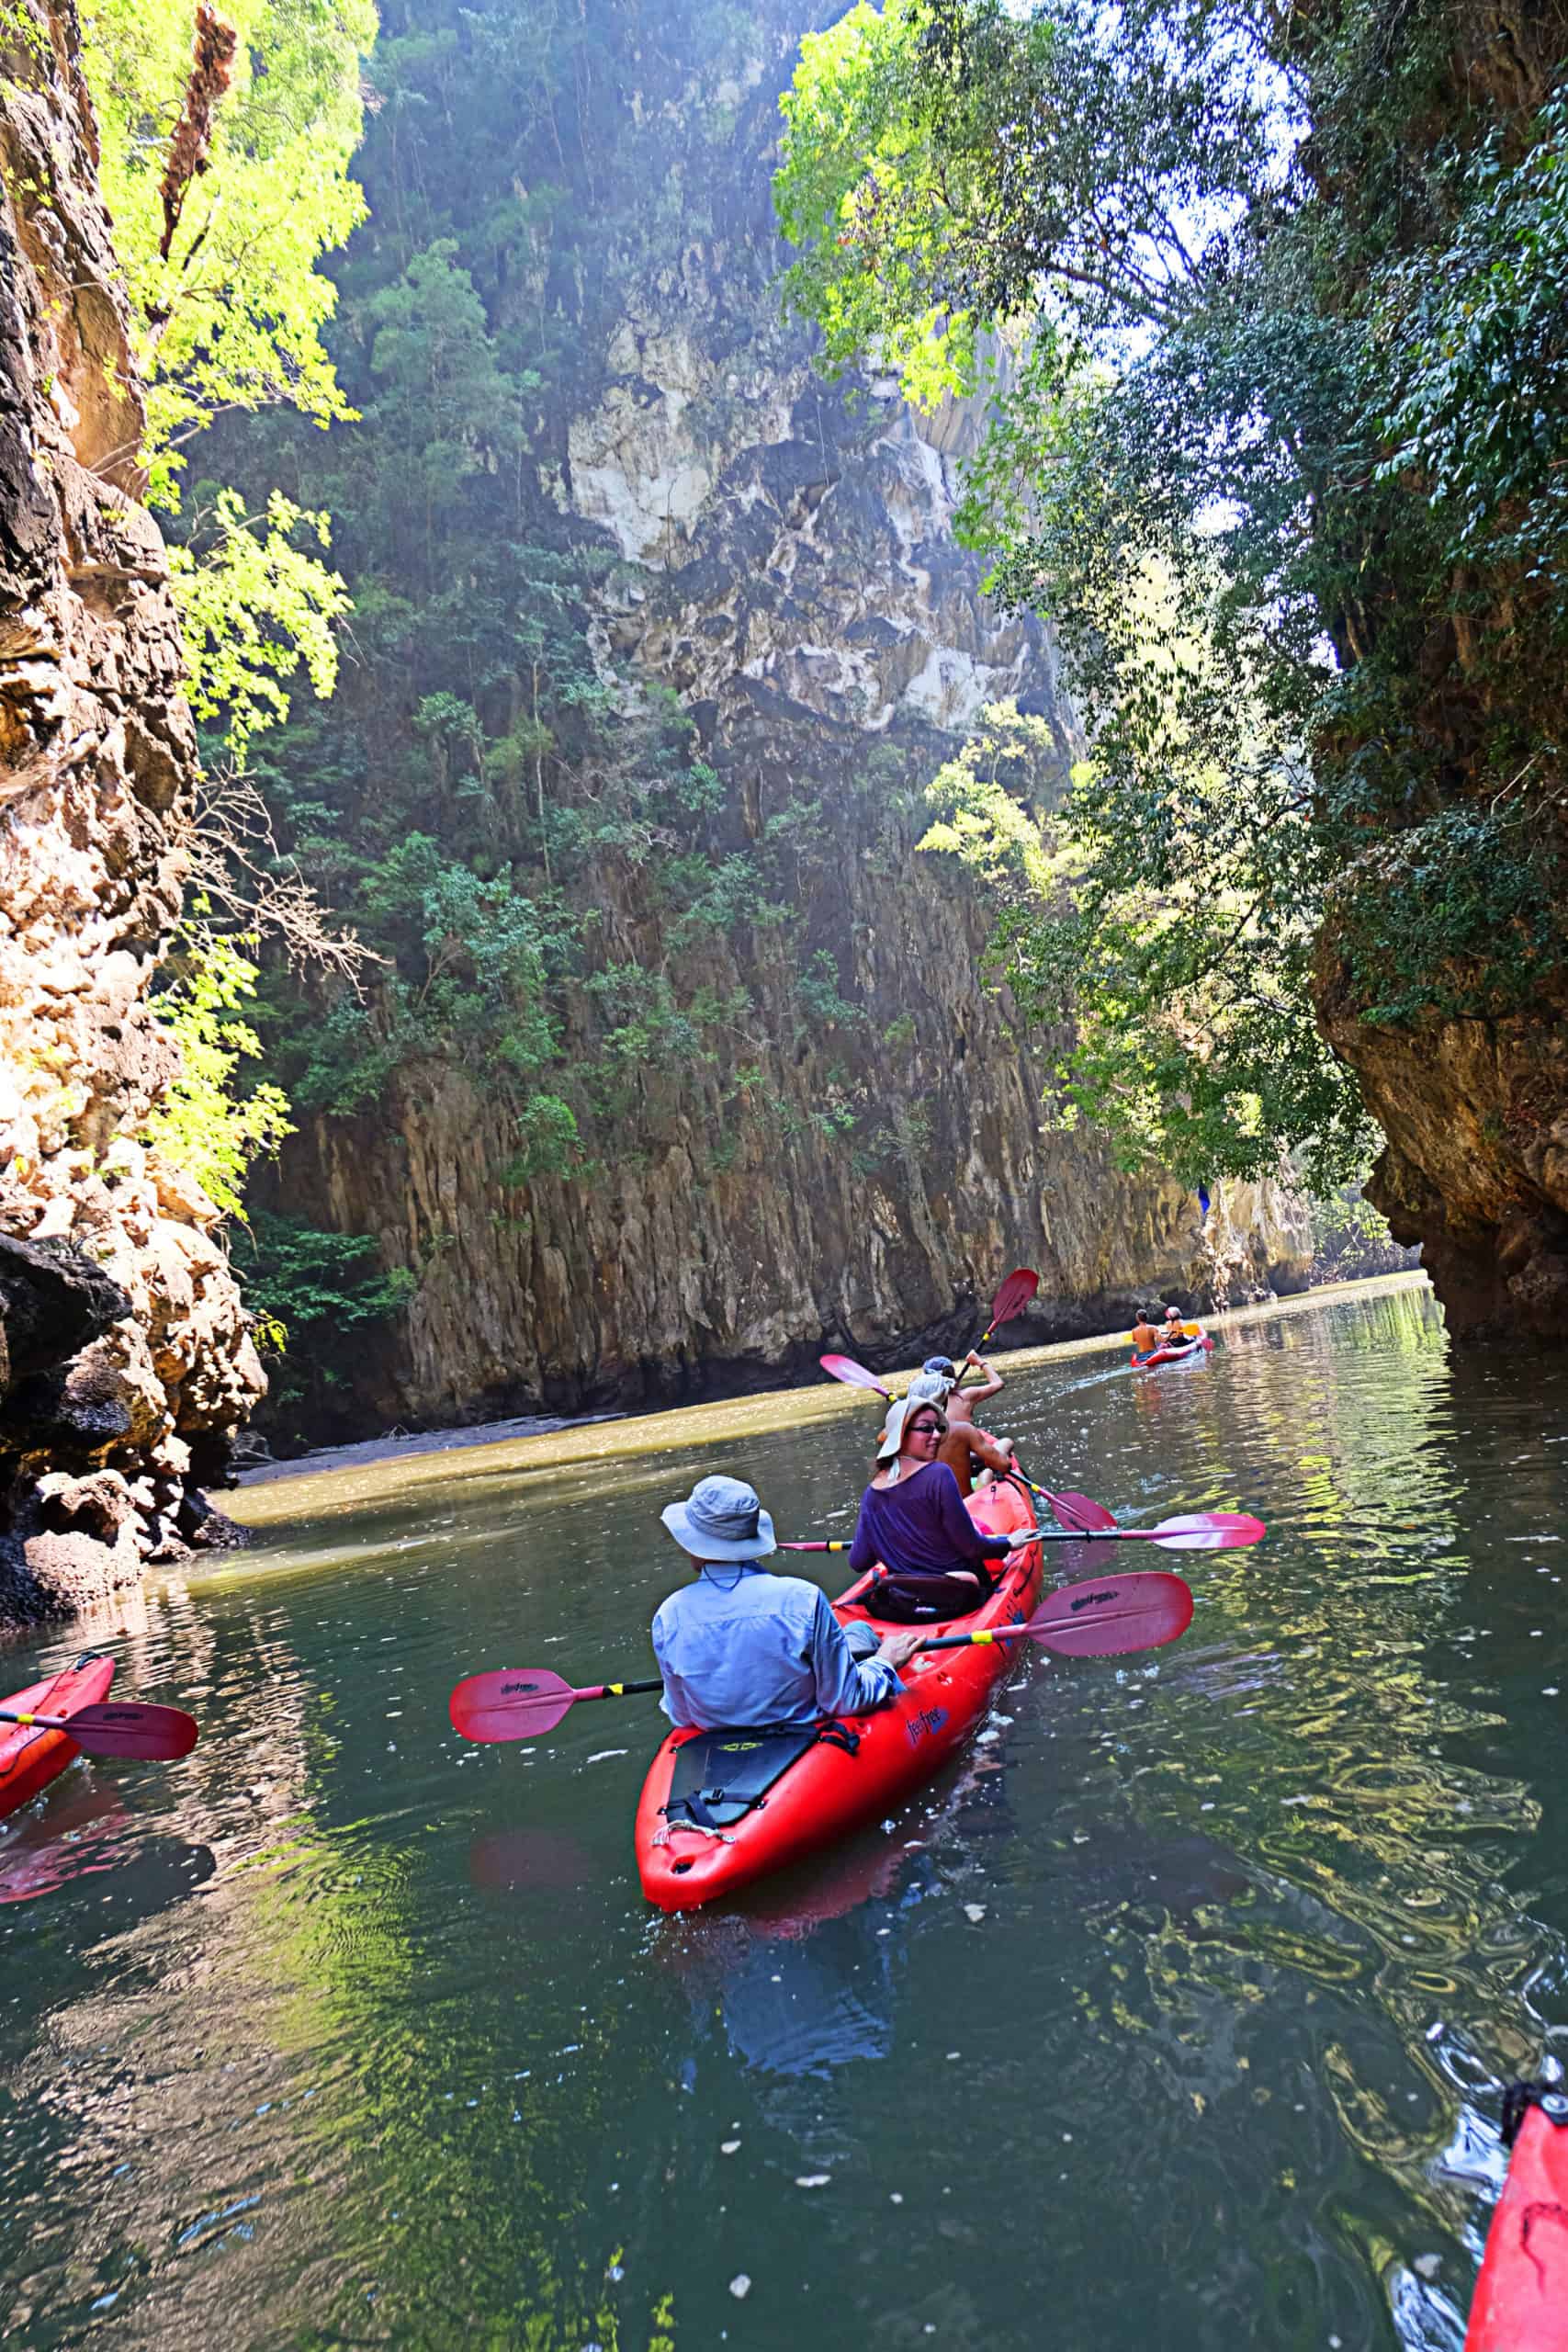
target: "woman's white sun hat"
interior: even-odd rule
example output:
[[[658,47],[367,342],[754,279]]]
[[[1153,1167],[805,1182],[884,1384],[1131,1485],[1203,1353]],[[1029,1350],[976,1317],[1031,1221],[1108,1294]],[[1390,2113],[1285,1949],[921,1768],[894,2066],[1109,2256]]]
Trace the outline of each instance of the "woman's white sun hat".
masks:
[[[686,1499],[668,1505],[660,1514],[664,1527],[690,1556],[705,1561],[745,1561],[769,1555],[776,1550],[773,1521],[761,1505],[757,1492],[750,1484],[720,1474],[701,1479]]]
[[[899,1454],[905,1424],[911,1412],[918,1408],[935,1409],[945,1423],[940,1401],[932,1397],[914,1396],[913,1387],[909,1396],[893,1405],[887,1414],[884,1437],[875,1457],[878,1462],[891,1461]]]

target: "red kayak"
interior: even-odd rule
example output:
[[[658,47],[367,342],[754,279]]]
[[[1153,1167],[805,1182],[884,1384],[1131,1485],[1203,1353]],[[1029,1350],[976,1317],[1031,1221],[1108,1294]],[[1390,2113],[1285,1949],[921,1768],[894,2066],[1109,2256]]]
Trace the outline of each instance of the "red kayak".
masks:
[[[634,1838],[643,1891],[665,1913],[693,1908],[727,1895],[842,1838],[852,1827],[886,1814],[930,1779],[978,1729],[996,1692],[1016,1666],[1019,1643],[1009,1642],[916,1656],[903,1670],[904,1688],[897,1699],[873,1713],[781,1733],[676,1729],[661,1744],[645,1777]],[[1040,1599],[1043,1547],[1035,1543],[1010,1559],[994,1594],[978,1611],[929,1632],[979,1632],[1028,1619]],[[970,1514],[987,1533],[1003,1533],[1034,1524],[1028,1501],[1011,1486],[997,1484],[969,1498]],[[858,1600],[867,1577],[833,1604],[840,1622],[871,1622]]]
[[[1179,1347],[1162,1346],[1141,1357],[1134,1353],[1131,1359],[1132,1367],[1139,1369],[1157,1367],[1168,1363],[1190,1362],[1205,1353],[1213,1351],[1214,1341],[1206,1334],[1201,1334],[1186,1345]]]
[[[82,1752],[65,1732],[0,1723],[0,1816],[17,1809],[45,1786]],[[68,1716],[81,1707],[104,1701],[115,1674],[115,1660],[104,1655],[86,1654],[62,1671],[0,1702],[5,1711]]]
[[[1492,2222],[1465,2340],[1465,2352],[1568,2352],[1568,2096],[1554,2088],[1538,2093],[1538,2103],[1528,2105],[1513,2147],[1507,2178]]]

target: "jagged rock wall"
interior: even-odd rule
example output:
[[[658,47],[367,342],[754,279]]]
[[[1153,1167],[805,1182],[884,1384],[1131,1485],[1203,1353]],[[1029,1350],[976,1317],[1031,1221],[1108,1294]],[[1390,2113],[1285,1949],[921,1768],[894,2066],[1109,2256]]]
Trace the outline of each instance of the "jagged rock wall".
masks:
[[[769,187],[778,101],[804,22],[798,5],[769,0],[749,28],[751,53],[717,70],[691,56],[656,67],[630,8],[618,15],[628,53],[616,61],[622,120],[596,142],[607,220],[658,211],[675,231],[608,254],[594,283],[541,263],[519,299],[564,311],[578,365],[572,401],[547,419],[542,480],[561,510],[597,528],[621,562],[604,588],[596,632],[604,661],[678,690],[728,787],[729,839],[748,849],[804,799],[820,807],[795,850],[793,896],[803,924],[787,946],[763,925],[712,946],[700,979],[750,994],[767,1040],[760,1063],[725,1057],[672,1108],[651,1085],[614,1161],[587,1182],[503,1186],[516,1138],[507,1109],[447,1066],[404,1076],[388,1118],[312,1121],[287,1149],[281,1198],[288,1208],[350,1232],[372,1231],[419,1284],[398,1341],[360,1377],[366,1417],[447,1421],[544,1402],[558,1407],[679,1395],[806,1372],[829,1339],[877,1357],[976,1336],[975,1307],[1015,1262],[1042,1270],[1036,1333],[1112,1328],[1145,1294],[1205,1304],[1304,1282],[1312,1248],[1304,1213],[1276,1187],[1247,1188],[1202,1227],[1196,1201],[1166,1182],[1119,1175],[1093,1136],[1045,1128],[1040,1061],[1009,1034],[1006,1006],[978,977],[989,921],[964,876],[915,847],[928,822],[921,790],[990,701],[1009,696],[1051,723],[1058,782],[1076,749],[1049,632],[987,603],[977,563],[953,537],[958,465],[977,427],[962,407],[919,418],[876,378],[836,389],[815,376],[806,338],[779,322]],[[630,896],[607,888],[602,912],[604,959],[660,962],[659,922]],[[802,1032],[793,986],[816,953],[826,950],[848,1013]]]
[[[1369,1109],[1385,1133],[1386,1144],[1365,1190],[1401,1244],[1419,1244],[1452,1329],[1560,1336],[1568,1309],[1568,1004],[1549,997],[1512,1018],[1434,1021],[1416,1030],[1384,1028],[1363,1022],[1331,943],[1325,943],[1318,968],[1317,1004],[1325,1032],[1359,1073]]]
[[[96,142],[69,0],[15,0],[0,31],[0,1623],[69,1614],[138,1577],[145,1557],[179,1552],[209,1518],[194,1486],[265,1386],[224,1253],[210,1234],[217,1214],[197,1188],[139,1139],[178,1061],[145,1003],[149,980],[179,906],[196,752],[163,546],[133,470],[142,421],[107,217],[96,186]]]

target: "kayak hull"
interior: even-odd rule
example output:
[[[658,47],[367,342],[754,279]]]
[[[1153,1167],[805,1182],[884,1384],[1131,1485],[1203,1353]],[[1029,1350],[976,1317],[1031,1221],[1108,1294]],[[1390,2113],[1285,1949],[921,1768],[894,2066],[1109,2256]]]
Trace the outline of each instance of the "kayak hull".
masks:
[[[1134,1369],[1156,1368],[1168,1364],[1193,1362],[1213,1351],[1214,1343],[1211,1337],[1205,1334],[1190,1345],[1180,1348],[1161,1347],[1142,1357],[1134,1355],[1130,1359]]]
[[[0,1723],[0,1818],[26,1804],[82,1752],[65,1732]],[[115,1672],[115,1661],[109,1657],[89,1653],[69,1668],[0,1702],[4,1711],[68,1716],[81,1707],[100,1702],[107,1695]]]
[[[1568,2122],[1555,2123],[1538,2107],[1528,2109],[1512,2153],[1507,2178],[1492,2222],[1472,2309],[1464,2352],[1568,2352]]]
[[[673,1730],[661,1744],[646,1776],[636,1820],[635,1843],[643,1893],[661,1912],[683,1911],[714,1902],[836,1842],[865,1821],[882,1817],[932,1777],[980,1726],[995,1694],[1016,1666],[1021,1642],[1010,1641],[915,1657],[903,1670],[904,1690],[892,1702],[870,1714],[842,1719],[858,1738],[854,1752],[823,1740],[790,1767],[759,1804],[721,1838],[679,1823],[669,1827],[664,1813],[679,1749],[697,1734],[688,1729]],[[1043,1574],[1042,1546],[1035,1543],[1020,1553],[984,1607],[947,1626],[934,1623],[926,1632],[980,1632],[1026,1620],[1039,1600]],[[1013,1487],[998,1484],[968,1498],[970,1514],[987,1532],[1002,1533],[1034,1524],[1028,1504]],[[870,1579],[862,1579],[832,1604],[840,1622],[868,1621],[857,1597]]]

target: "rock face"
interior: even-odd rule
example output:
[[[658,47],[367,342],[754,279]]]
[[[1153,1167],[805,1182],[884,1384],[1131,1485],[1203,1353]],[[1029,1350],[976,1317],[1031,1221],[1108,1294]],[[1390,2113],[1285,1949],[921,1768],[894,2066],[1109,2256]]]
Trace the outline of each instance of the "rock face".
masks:
[[[1417,1031],[1382,1029],[1359,1020],[1342,970],[1326,950],[1320,963],[1316,1000],[1325,1032],[1359,1071],[1368,1105],[1388,1139],[1366,1191],[1401,1244],[1419,1244],[1452,1329],[1561,1335],[1568,1303],[1568,1005],[1545,1000],[1512,1018],[1435,1022]]]
[[[265,1387],[209,1201],[138,1138],[178,1066],[176,1049],[148,1012],[147,984],[179,906],[196,752],[163,546],[132,469],[142,425],[106,216],[96,187],[96,136],[66,0],[8,11],[0,80],[0,299],[6,313],[0,343],[0,1623],[65,1615],[135,1578],[147,1555],[170,1556],[205,1515],[190,1482],[220,1465],[223,1443]]]
[[[960,407],[922,419],[875,378],[836,389],[815,376],[806,338],[778,322],[770,181],[778,103],[805,21],[798,6],[771,0],[750,20],[744,57],[706,67],[699,48],[657,62],[631,10],[611,11],[619,124],[595,140],[609,260],[592,283],[540,262],[525,300],[561,305],[560,338],[574,351],[571,402],[546,417],[541,481],[558,510],[598,530],[612,555],[594,627],[603,660],[680,694],[727,788],[727,836],[739,852],[782,842],[795,926],[786,945],[762,923],[717,938],[690,978],[754,1008],[744,1051],[720,1051],[673,1105],[650,1079],[627,1119],[626,1149],[590,1182],[504,1186],[516,1133],[505,1108],[448,1066],[407,1072],[374,1118],[307,1122],[285,1154],[282,1204],[346,1232],[372,1232],[419,1283],[396,1346],[360,1376],[361,1419],[453,1421],[516,1409],[686,1396],[808,1373],[824,1344],[848,1342],[874,1362],[975,1338],[999,1275],[1021,1261],[1042,1270],[1036,1336],[1114,1328],[1145,1294],[1206,1305],[1304,1282],[1312,1248],[1303,1214],[1273,1186],[1220,1200],[1205,1233],[1192,1195],[1115,1172],[1093,1137],[1046,1127],[1040,1062],[1009,1033],[1006,1004],[976,977],[990,920],[964,875],[915,847],[929,822],[922,789],[989,702],[1008,696],[1050,723],[1058,782],[1076,747],[1049,632],[987,604],[976,562],[953,539],[958,464],[978,426]],[[659,916],[630,889],[605,887],[604,956],[660,965]],[[637,208],[676,226],[616,261],[613,223]],[[810,971],[818,1015],[803,1024],[797,988]]]

